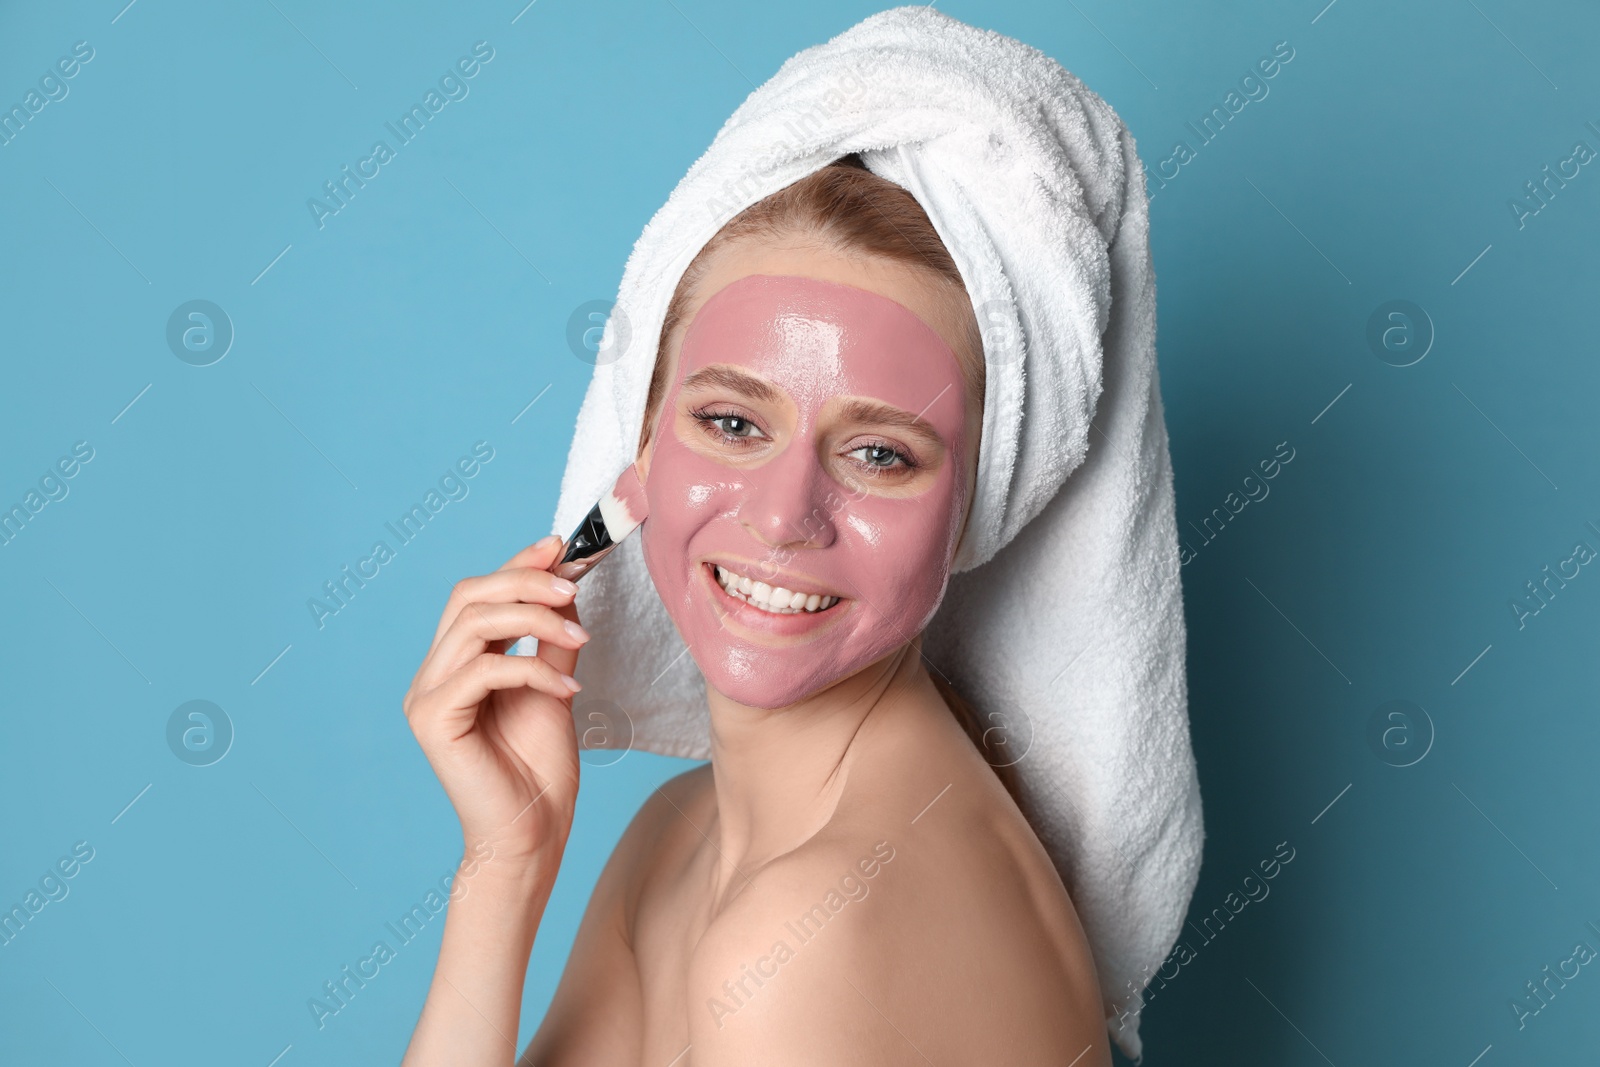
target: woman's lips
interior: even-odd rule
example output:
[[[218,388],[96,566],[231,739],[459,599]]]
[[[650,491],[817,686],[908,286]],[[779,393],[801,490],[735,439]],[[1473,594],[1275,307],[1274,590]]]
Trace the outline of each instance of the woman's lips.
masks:
[[[739,570],[707,562],[698,567],[708,594],[725,627],[731,623],[755,635],[783,637],[809,635],[829,626],[843,615],[850,603],[848,599],[826,594],[789,590],[766,583],[765,605],[754,597],[756,582],[751,580],[752,594],[744,594]],[[789,603],[793,605],[795,592],[802,592],[806,599],[799,607],[776,610],[772,607],[774,593],[789,592]],[[814,611],[806,608],[814,596],[818,605]],[[724,586],[725,576],[732,587]]]
[[[792,589],[786,586],[753,579],[740,571],[712,563],[716,580],[726,592],[737,599],[742,599],[760,609],[776,614],[789,614],[799,612],[815,613],[830,607],[840,599],[836,596]]]

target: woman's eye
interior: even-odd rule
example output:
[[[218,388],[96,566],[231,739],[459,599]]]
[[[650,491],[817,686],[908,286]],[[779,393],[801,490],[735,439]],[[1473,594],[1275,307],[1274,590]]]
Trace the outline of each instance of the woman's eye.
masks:
[[[859,456],[863,462],[872,467],[883,469],[891,468],[898,464],[911,465],[906,457],[894,449],[884,445],[868,445],[854,450],[848,454],[854,456]]]
[[[741,415],[730,413],[717,413],[713,411],[696,411],[691,414],[707,429],[707,433],[726,442],[747,442],[765,439],[766,436],[753,421]]]

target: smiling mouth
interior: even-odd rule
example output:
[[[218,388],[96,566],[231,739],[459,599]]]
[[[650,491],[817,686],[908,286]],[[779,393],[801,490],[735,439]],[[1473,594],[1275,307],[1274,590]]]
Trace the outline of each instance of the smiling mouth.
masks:
[[[762,611],[773,614],[816,614],[827,610],[843,599],[835,596],[804,593],[770,585],[739,574],[722,566],[713,564],[712,568],[717,582],[728,595]]]

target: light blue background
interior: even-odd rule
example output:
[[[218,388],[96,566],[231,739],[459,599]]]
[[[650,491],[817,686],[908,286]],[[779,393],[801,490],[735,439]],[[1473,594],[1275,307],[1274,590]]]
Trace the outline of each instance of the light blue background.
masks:
[[[96,857],[0,954],[0,1062],[23,1064],[396,1063],[414,1025],[438,947],[439,919],[319,1032],[306,1001],[379,939],[459,858],[459,828],[398,706],[453,579],[487,570],[545,531],[588,368],[565,341],[574,308],[613,295],[631,242],[728,113],[787,56],[874,11],[869,4],[744,5],[703,0],[430,4],[111,2],[7,5],[0,15],[0,104],[11,106],[80,39],[96,55],[0,154],[1,505],[9,509],[79,439],[95,456],[0,555],[5,685],[0,813],[0,904],[11,906],[80,839]],[[1600,1045],[1600,972],[1589,966],[1520,1030],[1508,1002],[1582,940],[1600,949],[1596,694],[1600,575],[1588,566],[1520,629],[1509,602],[1582,541],[1600,549],[1594,322],[1600,167],[1588,165],[1520,229],[1508,202],[1582,140],[1600,150],[1600,16],[1582,3],[1434,0],[1417,3],[949,3],[941,9],[1043,48],[1119,110],[1150,168],[1280,40],[1295,57],[1152,201],[1163,385],[1182,526],[1198,555],[1184,568],[1193,728],[1210,834],[1193,917],[1208,913],[1284,840],[1296,858],[1225,930],[1152,999],[1143,1024],[1151,1064],[1528,1064],[1567,1061]],[[655,784],[687,764],[636,754],[587,774],[572,845],[529,972],[519,1046],[539,1023],[592,881],[626,821]],[[305,204],[480,39],[496,51],[469,87],[320,231]],[[481,439],[495,459],[320,631],[305,604]],[[164,341],[172,310],[197,297],[224,307],[238,333],[225,359],[201,369],[177,360]],[[185,766],[164,740],[168,715],[192,698],[222,705],[238,733],[221,763]],[[1367,318],[1393,298],[1421,304],[1437,332],[1426,359],[1398,369],[1368,348]],[[1367,743],[1368,719],[1392,698],[1426,708],[1436,736],[1421,763],[1396,769]],[[1190,533],[1282,441],[1296,457],[1209,545]]]

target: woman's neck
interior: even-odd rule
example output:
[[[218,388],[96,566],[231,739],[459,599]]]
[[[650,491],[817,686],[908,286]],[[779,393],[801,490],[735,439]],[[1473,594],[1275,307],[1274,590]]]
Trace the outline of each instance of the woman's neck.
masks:
[[[848,778],[852,754],[866,729],[914,708],[932,687],[921,658],[919,638],[831,687],[786,708],[771,710],[743,706],[709,689],[712,764],[718,816],[715,834],[709,837],[719,854],[718,892],[731,883],[742,884],[751,871],[804,843],[825,825],[833,813]]]

